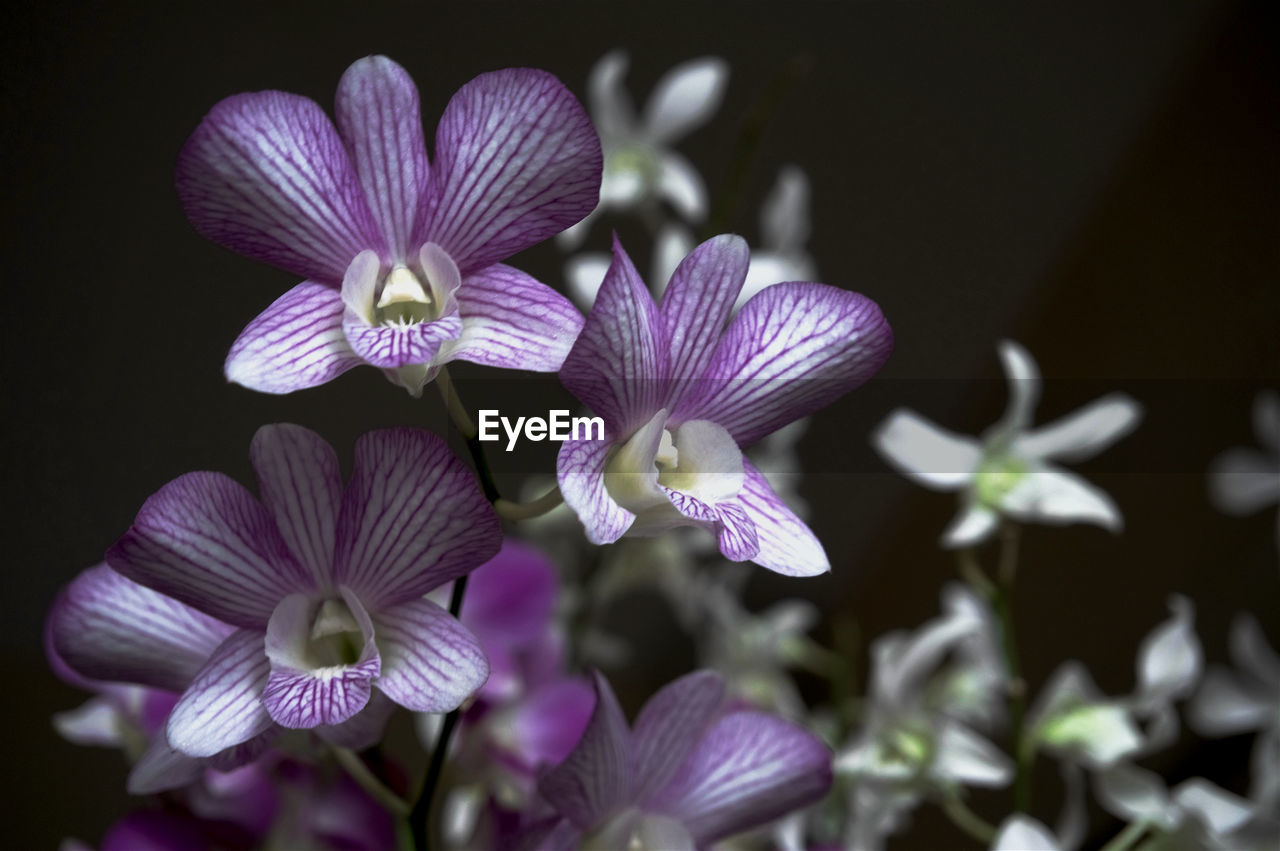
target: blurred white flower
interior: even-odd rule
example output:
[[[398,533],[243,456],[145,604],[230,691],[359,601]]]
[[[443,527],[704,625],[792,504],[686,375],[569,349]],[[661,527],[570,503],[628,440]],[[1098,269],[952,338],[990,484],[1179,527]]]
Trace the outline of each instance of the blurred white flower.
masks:
[[[1135,717],[1149,721],[1142,753],[1149,753],[1167,746],[1176,740],[1180,728],[1174,703],[1188,698],[1199,683],[1203,668],[1203,651],[1194,630],[1194,609],[1191,601],[1180,595],[1172,595],[1168,603],[1172,616],[1148,634],[1140,647],[1137,662],[1138,685],[1129,702]]]
[[[1233,834],[1253,817],[1254,811],[1249,802],[1201,778],[1191,778],[1170,791],[1162,779],[1153,772],[1131,765],[1116,765],[1095,776],[1095,794],[1102,807],[1112,814],[1131,823],[1146,824],[1172,847],[1228,851],[1242,851],[1245,847]]]
[[[1073,661],[1062,664],[1045,686],[1028,716],[1026,726],[1028,744],[1071,762],[1096,770],[1104,769],[1136,754],[1145,742],[1130,708],[1123,701],[1104,697],[1082,664]]]
[[[592,69],[588,82],[588,105],[603,147],[604,166],[599,207],[582,221],[556,237],[563,246],[570,249],[581,243],[593,220],[604,208],[633,208],[658,198],[668,201],[687,221],[700,222],[707,214],[707,195],[702,179],[690,162],[669,147],[672,143],[705,123],[719,107],[727,84],[729,67],[721,58],[703,57],[676,65],[658,81],[640,117],[623,84],[629,62],[625,51],[613,50],[601,58]]]
[[[1240,671],[1232,671],[1217,665],[1210,669],[1189,707],[1188,719],[1193,729],[1206,736],[1222,736],[1254,731],[1259,733],[1253,749],[1250,797],[1261,810],[1280,817],[1280,658],[1269,645],[1256,619],[1247,614],[1238,616],[1232,624],[1229,645],[1231,659]]]
[[[1024,815],[1014,815],[1007,818],[1001,825],[998,833],[991,847],[991,851],[1061,851],[1062,847],[1055,836],[1040,822]]]
[[[1012,341],[1003,341],[998,350],[1008,380],[1010,400],[1004,416],[979,439],[957,435],[939,427],[910,410],[897,409],[872,435],[872,444],[898,471],[931,489],[961,491],[961,510],[942,537],[943,546],[958,547],[976,544],[994,532],[1001,517],[1052,524],[1088,522],[1119,532],[1123,517],[1109,496],[1092,484],[1048,462],[1082,460],[1096,454],[1132,430],[1141,418],[1141,406],[1125,393],[1112,393],[1049,425],[1031,430],[1031,419],[1042,387],[1038,368],[1027,351]]]
[[[1212,462],[1209,472],[1209,493],[1211,501],[1218,510],[1231,515],[1249,514],[1280,500],[1280,396],[1273,392],[1260,392],[1255,399],[1253,407],[1253,427],[1256,439],[1263,449],[1237,447],[1226,450]],[[1277,518],[1277,545],[1280,546],[1280,514]]]

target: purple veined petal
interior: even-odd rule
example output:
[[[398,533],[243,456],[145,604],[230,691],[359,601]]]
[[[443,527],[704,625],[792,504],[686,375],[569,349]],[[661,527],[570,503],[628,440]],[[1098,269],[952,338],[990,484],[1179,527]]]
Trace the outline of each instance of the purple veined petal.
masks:
[[[518,647],[537,640],[550,625],[558,591],[558,578],[556,569],[546,556],[533,547],[515,539],[506,538],[498,554],[470,574],[461,619],[476,635],[487,648],[491,643]]]
[[[182,696],[170,715],[167,727],[168,742],[173,748],[190,756],[207,757],[248,741],[274,725],[262,701],[262,695],[270,670],[270,664],[264,649],[264,634],[259,631],[243,629],[231,634],[215,652]]]
[[[483,496],[473,475],[438,436],[419,430],[401,428],[371,432],[357,440],[353,473],[345,491],[338,527],[335,581],[350,586],[371,611],[380,611],[399,602],[409,601],[475,568],[497,553],[501,545],[501,530],[496,514]]]
[[[731,500],[712,504],[704,502],[691,494],[663,486],[659,486],[677,512],[686,518],[715,532],[722,555],[732,561],[743,561],[753,559],[759,554],[760,544],[755,525],[742,507]]]
[[[588,79],[588,101],[592,115],[601,134],[606,137],[631,135],[637,124],[634,105],[623,83],[628,67],[628,57],[624,50],[615,49],[606,54],[593,66]]]
[[[129,531],[107,552],[107,563],[123,575],[235,626],[263,628],[278,600],[309,584],[305,571],[296,563],[268,511],[242,486],[220,473],[198,472],[186,474],[167,484],[145,502]]]
[[[720,235],[700,244],[678,265],[662,297],[658,315],[673,380],[679,383],[670,391],[675,399],[684,391],[684,383],[701,378],[709,364],[746,276],[750,253],[744,239],[733,235]]]
[[[376,688],[374,688],[367,704],[362,710],[344,722],[336,725],[321,725],[314,728],[314,732],[325,741],[337,746],[359,751],[374,746],[381,740],[387,724],[397,705]]]
[[[557,478],[560,489],[566,503],[582,522],[587,539],[594,544],[612,543],[622,537],[635,521],[636,515],[616,503],[606,488],[604,474],[606,460],[614,445],[611,440],[570,439],[561,444],[557,462]]]
[[[596,700],[595,708],[579,743],[563,762],[543,776],[538,785],[538,791],[558,812],[579,828],[586,829],[593,827],[614,809],[630,800],[633,771],[630,736],[625,717],[609,684],[599,672],[593,672]]]
[[[445,344],[441,355],[449,360],[460,359],[491,366],[542,372],[555,372],[560,369],[583,326],[583,317],[568,299],[519,270],[499,263],[467,276],[456,294],[462,326],[461,334],[456,340]]]
[[[52,645],[61,659],[77,673],[95,680],[127,682],[178,692],[184,690],[217,647],[234,629],[169,597],[132,582],[103,564],[82,572],[56,599],[50,618]]]
[[[729,67],[725,61],[716,57],[703,57],[679,64],[668,71],[657,83],[646,104],[643,126],[651,139],[660,144],[670,143],[706,123],[719,107],[728,81]]]
[[[1136,428],[1141,418],[1142,408],[1133,398],[1123,393],[1113,393],[1091,403],[1078,411],[1028,433],[1015,440],[1014,451],[1026,457],[1064,461],[1087,460]]]
[[[383,659],[382,675],[374,685],[397,704],[418,712],[447,712],[455,709],[483,685],[489,674],[488,662],[477,638],[443,608],[425,599],[414,599],[385,609],[375,614],[378,647]]]
[[[250,456],[259,481],[259,490],[264,504],[273,517],[282,537],[301,565],[309,570],[314,585],[319,588],[327,584],[332,573],[336,523],[342,495],[342,482],[337,455],[329,444],[311,430],[293,424],[274,424],[261,427],[251,441]]]
[[[201,777],[207,765],[206,760],[187,755],[171,747],[164,735],[156,735],[130,771],[127,782],[127,792],[132,795],[151,795],[189,785]]]
[[[672,416],[675,420],[708,419],[726,428],[741,446],[746,446],[789,423],[813,412],[869,379],[886,361],[894,344],[891,330],[876,304],[862,295],[821,284],[790,282],[768,287],[751,299],[733,319],[716,349],[701,388],[685,394]]]
[[[362,318],[349,311],[344,316],[343,329],[352,350],[367,363],[384,368],[396,368],[412,365],[429,364],[436,356],[442,345],[461,336],[463,328],[462,319],[456,315],[441,316],[437,319],[409,325],[368,325]]]
[[[832,784],[831,753],[819,739],[794,724],[755,710],[740,710],[723,715],[708,730],[671,782],[649,804],[648,809],[674,816],[689,830],[699,847],[769,821],[821,798]]]
[[[291,729],[309,729],[322,725],[338,725],[350,719],[366,707],[371,698],[372,680],[380,670],[380,660],[376,657],[353,665],[315,671],[294,670],[277,668],[271,671],[261,699],[273,721]]]
[[[615,234],[612,262],[589,315],[560,372],[561,381],[567,389],[602,417],[617,434],[626,437],[652,417],[666,392],[667,365],[659,315],[650,294]]]
[[[189,219],[200,233],[234,251],[336,287],[353,256],[370,247],[385,256],[388,247],[365,200],[356,172],[331,121],[313,100],[276,90],[234,95],[215,105],[189,139],[179,157],[176,175],[178,194]]]
[[[658,792],[673,778],[710,724],[714,722],[726,698],[723,678],[713,671],[703,670],[686,675],[665,686],[648,700],[640,712],[633,727],[632,756],[634,763],[634,800],[641,804]]]
[[[306,281],[291,289],[269,306],[244,329],[231,347],[224,369],[227,380],[259,392],[283,394],[324,384],[363,362],[349,346],[342,328],[343,303],[336,289],[313,281]]]
[[[392,258],[404,262],[418,246],[411,244],[412,227],[427,184],[429,171],[417,90],[407,71],[386,56],[371,56],[357,61],[349,67],[340,80],[335,102],[335,111],[338,130],[350,154],[370,209],[389,245]]]
[[[454,259],[465,276],[557,234],[586,216],[598,203],[603,160],[598,136],[581,105],[554,75],[533,69],[507,69],[480,75],[459,89],[447,106],[437,130],[435,156],[423,212],[416,230],[416,240],[438,242]]]
[[[208,767],[223,773],[234,771],[255,761],[268,752],[275,744],[280,734],[280,728],[273,724],[262,732],[241,743],[222,750],[207,759]]]
[[[911,410],[898,408],[875,431],[871,439],[872,444],[884,459],[904,475],[925,486],[937,490],[958,490],[971,482],[981,462],[983,449],[976,439],[955,434],[938,426]]]
[[[830,571],[830,565],[822,545],[803,521],[775,493],[764,475],[744,458],[745,483],[738,500],[749,521],[754,525],[759,545],[759,553],[750,557],[755,563],[781,574],[791,576],[812,576]]]

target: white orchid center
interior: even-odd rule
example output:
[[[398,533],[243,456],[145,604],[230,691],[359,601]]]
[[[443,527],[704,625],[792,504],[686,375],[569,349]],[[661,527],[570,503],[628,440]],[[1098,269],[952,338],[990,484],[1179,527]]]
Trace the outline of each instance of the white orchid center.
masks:
[[[354,596],[348,592],[319,600],[304,594],[293,594],[281,601],[273,612],[268,624],[265,652],[274,665],[315,672],[336,671],[357,663],[365,652],[367,637],[372,632],[368,617]]]
[[[645,197],[659,182],[662,172],[662,164],[656,152],[647,144],[633,142],[608,150],[605,155],[601,195],[604,203],[632,204]]]
[[[980,504],[993,508],[998,508],[1013,489],[1023,481],[1029,472],[1029,466],[1022,460],[1014,456],[1001,454],[985,457],[975,473],[974,492]]]
[[[384,280],[381,294],[375,306],[375,315],[378,322],[384,325],[409,325],[434,319],[436,302],[423,286],[416,274],[404,265],[396,265]]]
[[[437,244],[425,243],[414,260],[395,263],[385,274],[383,264],[376,251],[366,250],[357,255],[346,270],[342,286],[342,299],[345,305],[369,326],[407,327],[435,320],[455,310],[455,293],[461,282],[459,270],[450,256]]]

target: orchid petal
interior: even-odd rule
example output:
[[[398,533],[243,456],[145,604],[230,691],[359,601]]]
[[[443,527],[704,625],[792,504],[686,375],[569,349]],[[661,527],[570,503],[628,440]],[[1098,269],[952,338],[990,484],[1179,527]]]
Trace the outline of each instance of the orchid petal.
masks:
[[[291,289],[269,306],[244,329],[231,347],[224,368],[227,380],[259,392],[283,394],[324,384],[363,362],[351,349],[342,328],[343,304],[339,293],[331,287],[312,281],[306,281]]]
[[[1182,810],[1195,816],[1215,834],[1226,834],[1241,826],[1255,815],[1255,807],[1248,801],[1221,788],[1202,778],[1192,778],[1178,785],[1173,794],[1173,800]]]
[[[792,282],[770,287],[757,294],[733,319],[715,351],[700,393],[685,394],[672,416],[681,420],[708,419],[725,427],[743,447],[793,421],[815,411],[870,378],[883,364],[892,349],[892,334],[878,307],[864,296],[821,284]]]
[[[1005,340],[1000,342],[998,352],[1008,385],[1009,399],[1005,412],[1000,421],[990,430],[990,434],[997,436],[1001,439],[1009,439],[1028,430],[1040,395],[1041,379],[1038,366],[1027,350],[1014,341]]]
[[[592,115],[602,135],[609,136],[630,135],[637,123],[633,104],[622,82],[628,67],[628,57],[624,51],[615,49],[606,54],[593,66],[588,79],[588,100]]]
[[[982,460],[982,447],[975,439],[954,434],[936,425],[912,411],[898,408],[876,430],[871,439],[873,445],[886,460],[903,474],[923,485],[938,490],[955,490],[963,487],[971,481]]]
[[[1262,683],[1273,689],[1280,690],[1280,655],[1270,646],[1258,620],[1251,614],[1245,613],[1236,617],[1232,622],[1229,637],[1229,650],[1232,660],[1241,668]]]
[[[579,743],[563,762],[543,776],[538,785],[538,791],[554,808],[579,828],[589,829],[629,797],[633,767],[628,727],[611,687],[599,672],[593,672],[596,695],[596,706]]]
[[[302,565],[308,569],[315,585],[322,588],[332,575],[335,530],[342,493],[342,482],[337,455],[331,446],[311,430],[293,424],[276,424],[260,427],[251,444],[250,457],[258,478],[261,497],[288,547]]]
[[[941,542],[944,547],[953,549],[974,546],[989,537],[999,525],[999,515],[982,505],[969,505],[960,510],[941,536]]]
[[[520,701],[515,717],[511,719],[511,739],[532,769],[544,765],[554,765],[564,760],[581,738],[595,706],[595,694],[591,686],[583,679],[575,677],[547,683],[536,688]]]
[[[1067,524],[1077,522],[1093,523],[1118,534],[1123,525],[1123,519],[1113,500],[1105,492],[1074,474],[1062,470],[1046,467],[1028,473],[1004,498],[999,506],[1001,510],[1015,518],[1053,524]]]
[[[317,726],[342,724],[365,708],[371,698],[371,680],[378,674],[380,662],[376,657],[357,664],[313,671],[275,668],[271,672],[261,699],[275,722],[289,729],[309,729]]]
[[[363,361],[375,366],[390,369],[431,363],[443,345],[460,337],[463,327],[460,317],[453,315],[409,325],[384,325],[370,326],[348,312],[344,319],[343,330],[352,349]]]
[[[1143,700],[1164,702],[1187,697],[1198,681],[1203,667],[1203,652],[1194,630],[1194,612],[1190,599],[1174,594],[1168,603],[1173,616],[1150,633],[1143,641],[1138,654],[1139,693]]]
[[[189,785],[203,776],[207,764],[205,760],[187,755],[171,747],[164,735],[156,735],[130,771],[127,782],[127,792],[132,795],[152,795]]]
[[[480,75],[457,91],[444,112],[436,135],[435,163],[430,176],[427,204],[416,229],[419,240],[437,242],[453,257],[464,276],[553,236],[586,216],[597,205],[603,160],[599,140],[583,108],[563,84],[549,73],[532,69],[507,69]]]
[[[309,278],[336,286],[352,258],[365,248],[386,252],[385,241],[367,204],[355,170],[332,123],[315,101],[275,90],[231,96],[218,103],[195,130],[180,154],[176,178],[179,196],[192,224],[205,236],[240,253]]]
[[[658,410],[665,386],[666,367],[660,335],[661,321],[653,301],[633,264],[615,234],[612,262],[589,315],[560,372],[561,381],[567,389],[605,419],[608,425],[619,434],[628,436]]]
[[[582,328],[584,318],[568,299],[521,271],[499,263],[467,276],[456,295],[462,326],[458,339],[445,345],[441,354],[449,360],[460,359],[486,365],[539,372],[558,372]]]
[[[1171,801],[1165,784],[1157,774],[1134,765],[1123,764],[1113,766],[1096,774],[1094,787],[1097,800],[1108,813],[1127,821],[1146,821],[1166,829],[1173,827],[1169,812]]]
[[[743,462],[745,478],[738,500],[748,519],[755,528],[759,547],[758,553],[750,558],[757,564],[784,575],[795,576],[812,576],[830,571],[830,564],[822,546],[809,528],[783,501],[773,490],[764,474],[744,458]]]
[[[1274,703],[1267,696],[1245,686],[1237,676],[1224,669],[1216,667],[1208,671],[1200,688],[1188,707],[1188,719],[1192,727],[1201,735],[1222,736],[1266,728],[1274,714]]]
[[[1212,461],[1209,471],[1210,500],[1217,509],[1230,515],[1246,515],[1280,500],[1280,472],[1276,458],[1251,448],[1234,448],[1226,451]]]
[[[692,233],[683,226],[671,224],[662,228],[655,238],[651,269],[652,273],[651,288],[655,299],[665,296],[665,291],[677,268],[696,247]]]
[[[501,545],[500,525],[489,503],[484,499],[472,474],[436,435],[413,429],[389,429],[366,434],[356,443],[354,470],[346,489],[338,523],[334,579],[351,587],[373,611],[418,597],[492,558]]]
[[[506,538],[498,554],[470,574],[462,619],[486,646],[498,643],[510,646],[520,646],[538,639],[551,622],[558,592],[558,577],[554,565],[537,549],[516,539]]]
[[[1075,461],[1088,459],[1135,429],[1142,417],[1142,409],[1139,403],[1126,394],[1114,393],[1095,401],[1071,414],[1019,437],[1014,442],[1013,452],[1030,458]]]
[[[610,495],[605,483],[605,464],[614,445],[610,440],[570,439],[562,442],[557,461],[557,479],[564,501],[582,522],[587,539],[593,544],[607,544],[618,540],[635,521],[636,515],[619,505]]]
[[[403,68],[385,56],[371,56],[357,61],[346,70],[339,83],[335,104],[338,131],[346,145],[370,208],[388,242],[392,258],[402,260],[409,258],[417,247],[410,240],[419,201],[426,189],[429,171],[416,86]]]
[[[1061,847],[1055,838],[1042,823],[1023,815],[1012,815],[1002,823],[990,851],[1061,851]]]
[[[756,559],[760,551],[759,537],[755,524],[740,505],[733,502],[716,504],[717,524],[717,542],[721,553],[728,560],[738,562]]]
[[[448,712],[456,708],[483,685],[489,674],[488,662],[477,638],[444,609],[426,599],[414,599],[381,611],[375,617],[378,647],[383,659],[382,675],[375,683],[376,687],[398,704],[418,712]]]
[[[304,570],[296,563],[268,511],[237,482],[219,473],[197,472],[184,475],[164,486],[144,503],[130,529],[107,553],[107,562],[121,574],[232,625],[263,628],[278,601],[308,583]]]
[[[703,670],[686,675],[665,686],[646,702],[635,722],[631,739],[634,770],[633,799],[641,803],[662,789],[673,777],[694,748],[706,729],[715,719],[725,699],[725,683],[718,673]]]
[[[660,153],[661,170],[658,177],[657,194],[669,202],[684,219],[691,222],[700,222],[706,217],[708,204],[705,185],[699,173],[687,159],[677,153],[667,150]]]
[[[801,248],[809,238],[811,227],[809,214],[810,198],[810,182],[804,171],[795,165],[785,165],[780,171],[772,188],[763,203],[760,215],[762,243],[767,249],[781,253],[789,253]],[[775,280],[797,280],[797,278],[779,278]]]
[[[263,704],[262,695],[270,670],[270,663],[265,653],[263,632],[243,629],[230,635],[210,658],[175,706],[169,718],[167,729],[168,741],[173,748],[190,756],[208,757],[249,740],[271,727],[274,723]]]
[[[729,66],[724,60],[714,57],[703,57],[679,64],[668,71],[657,83],[646,104],[643,125],[648,135],[656,142],[664,144],[681,137],[707,122],[719,107],[728,82]]]
[[[568,291],[573,302],[585,311],[590,311],[594,304],[605,275],[608,270],[611,260],[610,255],[599,252],[589,252],[572,256],[566,261],[564,273]]]
[[[232,628],[173,599],[130,581],[103,564],[82,572],[56,599],[50,623],[54,648],[65,663],[80,674],[95,680],[129,682],[177,692],[183,691],[219,644],[232,632]]]
[[[983,787],[1004,787],[1012,781],[1014,774],[1014,762],[988,740],[960,724],[952,722],[944,724],[938,733],[931,772],[944,781]]]
[[[756,711],[746,710],[727,713],[712,724],[674,778],[650,803],[649,808],[675,817],[688,829],[700,848],[717,839],[757,826],[821,798],[832,784],[831,753],[816,737],[788,721]]]
[[[710,362],[733,305],[745,279],[750,253],[744,239],[731,235],[722,235],[708,240],[697,247],[678,265],[663,295],[659,310],[659,321],[673,380],[687,382],[701,378]],[[684,388],[677,386],[673,391],[678,396]]]

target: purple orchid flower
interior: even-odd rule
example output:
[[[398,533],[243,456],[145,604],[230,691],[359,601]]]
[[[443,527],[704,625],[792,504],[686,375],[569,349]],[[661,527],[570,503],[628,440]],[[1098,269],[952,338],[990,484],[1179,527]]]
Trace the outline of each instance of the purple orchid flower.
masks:
[[[361,739],[384,723],[393,703],[421,712],[452,711],[484,683],[489,667],[476,637],[424,594],[475,569],[499,549],[501,538],[498,520],[468,470],[436,435],[408,428],[371,432],[356,442],[354,471],[344,491],[334,450],[317,435],[297,425],[270,425],[257,431],[250,454],[259,478],[262,503],[229,477],[214,473],[191,473],[175,479],[147,500],[129,531],[108,552],[107,561],[118,573],[234,627],[184,690],[167,723],[168,744],[186,756],[208,757],[268,734],[276,727],[307,728],[342,740]]]
[[[373,364],[414,395],[451,359],[536,371],[557,371],[582,324],[570,301],[524,273],[498,262],[577,223],[597,205],[602,169],[601,144],[581,105],[552,74],[532,69],[508,69],[480,75],[459,90],[447,106],[437,131],[434,166],[429,168],[416,88],[405,70],[386,57],[372,56],[355,62],[341,78],[336,98],[336,127],[313,100],[279,91],[240,94],[223,100],[210,111],[182,150],[177,169],[177,189],[189,218],[200,233],[240,253],[306,277],[249,324],[232,347],[225,366],[227,379],[262,392],[284,393],[321,384],[361,363]]]
[[[675,526],[700,526],[716,532],[721,552],[733,561],[749,560],[787,575],[811,575],[830,570],[824,550],[807,526],[777,496],[760,471],[744,458],[741,449],[823,406],[867,380],[888,359],[893,335],[879,308],[865,296],[817,283],[788,282],[764,288],[728,321],[748,269],[748,248],[740,236],[722,235],[701,244],[680,263],[657,306],[616,237],[613,260],[585,326],[559,373],[564,385],[604,420],[604,439],[572,439],[561,445],[557,476],[566,503],[578,514],[592,543],[612,543],[624,534],[653,535]]]
[[[643,708],[630,731],[608,682],[596,673],[597,705],[581,741],[565,761],[545,775],[538,786],[542,797],[558,812],[559,820],[530,834],[543,849],[596,848],[661,848],[670,851],[690,851],[767,822],[822,798],[832,783],[831,753],[819,739],[792,723],[758,710],[736,706],[726,700],[723,680],[712,671],[699,671],[676,680],[655,694]]]

